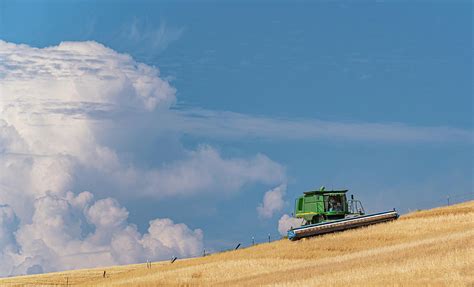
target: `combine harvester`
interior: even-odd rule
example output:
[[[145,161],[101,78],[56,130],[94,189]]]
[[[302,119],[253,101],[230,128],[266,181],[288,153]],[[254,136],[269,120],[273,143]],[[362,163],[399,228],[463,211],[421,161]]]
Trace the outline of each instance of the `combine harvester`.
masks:
[[[304,195],[298,198],[295,203],[295,217],[305,220],[303,226],[297,228],[293,228],[288,231],[288,238],[291,240],[297,240],[302,238],[364,226],[385,222],[397,219],[399,216],[395,210],[366,215],[361,202],[354,199],[352,194],[350,200],[346,200],[346,194],[348,190],[325,190],[324,186],[319,190],[304,192]]]

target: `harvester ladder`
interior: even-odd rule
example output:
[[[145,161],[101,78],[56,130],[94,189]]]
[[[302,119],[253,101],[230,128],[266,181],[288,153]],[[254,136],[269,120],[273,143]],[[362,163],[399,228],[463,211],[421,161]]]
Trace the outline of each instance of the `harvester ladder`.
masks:
[[[349,213],[352,214],[358,214],[362,215],[365,214],[365,211],[361,202],[361,201],[353,199],[352,199],[348,201],[349,209]]]

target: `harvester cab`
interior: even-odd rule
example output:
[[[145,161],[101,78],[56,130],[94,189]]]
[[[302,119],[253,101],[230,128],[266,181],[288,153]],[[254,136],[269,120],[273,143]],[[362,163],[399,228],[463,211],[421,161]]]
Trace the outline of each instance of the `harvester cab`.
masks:
[[[360,201],[354,199],[353,194],[350,200],[347,200],[346,196],[347,190],[326,190],[324,186],[317,190],[304,192],[303,196],[296,199],[295,206],[295,217],[304,219],[305,224],[313,224],[333,220],[341,219],[350,216],[364,215],[364,210]]]
[[[347,189],[339,190],[326,190],[324,186],[317,190],[304,192],[302,196],[298,197],[295,202],[295,210],[294,214],[296,218],[303,219],[303,226],[288,231],[288,238],[292,240],[324,233],[338,231],[392,220],[398,218],[398,214],[395,210],[367,215],[366,215],[361,202],[354,199],[352,194],[349,200],[346,198]]]

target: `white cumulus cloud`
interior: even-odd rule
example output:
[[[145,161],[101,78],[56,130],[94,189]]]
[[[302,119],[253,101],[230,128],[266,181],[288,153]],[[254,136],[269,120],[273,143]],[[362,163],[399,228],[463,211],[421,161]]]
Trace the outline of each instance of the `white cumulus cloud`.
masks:
[[[278,212],[282,210],[285,204],[285,202],[283,198],[286,192],[286,188],[287,188],[286,184],[282,184],[275,188],[266,192],[264,195],[263,202],[257,207],[257,211],[260,217],[265,218],[271,218],[274,214],[274,213]]]
[[[154,219],[144,234],[128,221],[129,211],[118,202],[131,197],[146,197],[158,199],[179,195],[194,195],[206,192],[236,192],[247,184],[258,183],[274,185],[285,179],[285,171],[283,167],[262,154],[241,158],[227,158],[210,145],[202,145],[194,150],[177,148],[179,156],[156,160],[159,164],[148,166],[134,160],[139,148],[135,146],[150,139],[163,138],[163,127],[171,124],[162,115],[174,113],[170,108],[176,101],[176,92],[169,82],[160,77],[159,69],[136,61],[131,56],[119,53],[96,42],[64,42],[56,46],[37,48],[0,41],[0,276],[15,274],[37,273],[74,268],[128,263],[167,258],[171,256],[193,256],[202,252],[203,232],[165,218]],[[167,150],[160,153],[167,155]]]
[[[35,200],[34,214],[31,223],[21,226],[16,235],[16,239],[8,240],[15,248],[3,249],[5,255],[13,259],[9,263],[10,270],[4,269],[4,274],[23,274],[35,271],[44,272],[95,266],[143,262],[148,259],[152,260],[165,259],[175,256],[181,257],[198,255],[203,247],[202,243],[203,235],[200,229],[192,230],[183,224],[176,224],[169,219],[156,219],[150,222],[150,227],[148,232],[144,234],[139,233],[135,225],[128,223],[128,211],[115,200],[110,198],[94,201],[92,194],[88,192],[83,192],[76,196],[70,192],[64,197],[49,194]],[[165,224],[157,224],[157,222],[165,222]]]
[[[291,229],[292,228],[300,227],[302,225],[303,221],[303,219],[300,219],[292,217],[286,214],[285,214],[279,219],[278,224],[278,229],[279,233],[283,236],[285,236],[287,235],[287,231]]]

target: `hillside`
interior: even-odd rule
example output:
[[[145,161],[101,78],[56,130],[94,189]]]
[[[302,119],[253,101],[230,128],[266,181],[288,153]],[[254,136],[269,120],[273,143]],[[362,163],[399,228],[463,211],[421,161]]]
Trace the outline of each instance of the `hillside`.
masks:
[[[1,279],[0,286],[66,286],[66,281],[69,285],[80,286],[115,286],[210,285],[243,286],[267,285],[288,286],[344,286],[420,285],[441,286],[451,285],[460,286],[474,286],[474,200],[462,204],[411,213],[403,216],[397,221],[339,233],[331,234],[295,242],[283,240],[235,251],[221,253],[195,259],[179,260],[172,264],[168,262],[158,262],[153,264],[151,269],[147,269],[145,264],[83,270]],[[103,270],[107,270],[107,278],[102,278]]]

